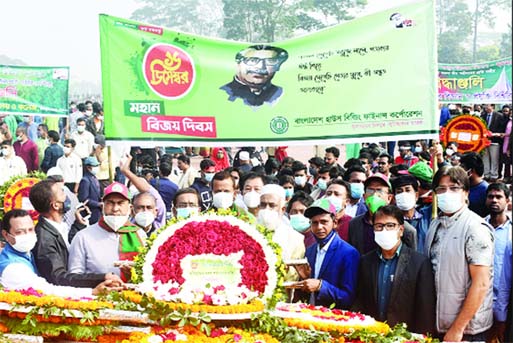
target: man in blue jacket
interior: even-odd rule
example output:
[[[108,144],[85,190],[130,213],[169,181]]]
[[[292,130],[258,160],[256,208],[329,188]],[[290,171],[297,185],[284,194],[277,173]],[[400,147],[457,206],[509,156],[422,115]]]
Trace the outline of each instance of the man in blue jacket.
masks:
[[[303,214],[311,220],[311,229],[317,243],[307,249],[306,254],[310,268],[310,278],[300,281],[300,286],[303,291],[311,293],[310,300],[311,304],[328,307],[333,304],[340,309],[349,309],[354,299],[358,273],[359,257],[358,251],[339,237],[335,229],[337,225],[336,218],[337,212],[335,207],[327,198],[316,200]]]
[[[79,189],[78,198],[80,202],[84,202],[88,200],[87,205],[91,211],[91,216],[89,220],[89,224],[95,224],[99,219],[102,213],[101,200],[101,191],[100,184],[95,175],[96,175],[99,169],[99,163],[95,156],[90,156],[85,159],[83,164],[84,166],[84,173],[79,185]]]

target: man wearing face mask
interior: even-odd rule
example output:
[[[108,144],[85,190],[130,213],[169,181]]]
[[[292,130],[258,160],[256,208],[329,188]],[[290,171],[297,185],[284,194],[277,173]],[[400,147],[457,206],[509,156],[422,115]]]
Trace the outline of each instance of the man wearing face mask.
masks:
[[[177,192],[173,201],[173,214],[175,218],[187,218],[194,215],[199,214],[201,210],[201,203],[199,195],[195,189],[191,188],[182,188]]]
[[[249,214],[246,210],[235,205],[234,201],[236,197],[237,192],[236,191],[235,181],[229,172],[225,170],[215,174],[212,181],[212,189],[213,197],[212,204],[215,209],[231,210],[239,214]]]
[[[374,235],[378,248],[363,256],[360,261],[357,294],[353,310],[360,311],[388,324],[393,326],[399,323],[406,323],[411,331],[424,334],[433,333],[435,326],[435,289],[432,266],[428,257],[417,252],[404,245],[401,240],[404,230],[404,222],[402,210],[392,205],[388,205],[380,208],[374,213],[373,218]]]
[[[2,235],[7,243],[0,254],[0,278],[2,286],[8,289],[26,289],[31,287],[49,295],[55,295],[67,297],[88,297],[108,291],[121,290],[121,283],[115,280],[109,280],[90,287],[96,288],[79,288],[54,285],[38,275],[38,269],[35,263],[34,257],[31,251],[37,241],[37,236],[35,230],[33,221],[28,212],[21,209],[15,209],[5,213],[2,222]]]
[[[35,184],[30,190],[29,199],[35,210],[39,212],[40,216],[36,227],[37,239],[35,246],[32,250],[39,275],[43,277],[50,283],[58,285],[80,287],[95,287],[103,281],[108,280],[121,281],[117,276],[108,273],[88,274],[79,274],[71,273],[68,268],[68,264],[69,254],[68,249],[69,245],[68,240],[68,227],[63,221],[63,217],[66,210],[66,198],[62,184],[51,179],[47,179]]]
[[[313,199],[316,200],[324,196],[328,186],[328,184],[332,178],[336,178],[336,171],[334,167],[332,173],[332,167],[324,166],[319,169],[316,183],[311,194],[310,194]]]
[[[74,153],[74,149],[76,142],[72,139],[67,139],[64,141],[64,145],[63,149],[64,155],[57,160],[57,166],[62,172],[66,187],[72,192],[76,194],[78,193],[79,184],[83,176],[83,172],[82,161],[78,155]]]
[[[485,205],[486,201],[486,193],[489,183],[483,179],[484,169],[484,164],[480,155],[475,152],[465,152],[460,159],[460,165],[466,172],[469,178],[470,183],[470,187],[468,199],[469,203],[469,209],[473,211],[482,217],[485,217],[489,212]]]
[[[418,190],[419,184],[416,178],[410,175],[401,175],[398,177],[393,179],[391,183],[392,185],[396,206],[403,212],[404,220],[416,229],[417,237],[417,251],[423,254],[424,248],[425,238],[431,222],[431,207],[424,207],[418,210],[416,208],[416,204],[419,197]]]
[[[398,142],[399,150],[400,155],[396,157],[395,161],[395,164],[403,164],[407,166],[408,168],[412,166],[418,162],[419,158],[418,157],[413,155],[411,149],[411,144],[407,141],[402,141]]]
[[[170,180],[169,176],[170,176],[172,169],[171,162],[165,162],[161,161],[159,165],[159,176],[150,180],[151,186],[157,190],[165,204],[166,210],[169,214],[171,211],[171,207],[172,199],[174,198],[178,188],[177,184]]]
[[[345,212],[348,216],[355,217],[366,213],[368,210],[363,198],[364,190],[364,183],[366,179],[366,170],[360,165],[355,165],[350,167],[349,167],[343,176],[343,180],[349,183],[350,187],[350,191],[346,208]]]
[[[63,188],[66,198],[64,205],[65,212],[63,218],[64,223],[66,223],[67,227],[70,229],[75,221],[75,209],[79,206],[79,202],[77,196],[68,189],[65,185],[63,177],[63,173],[58,167],[53,167],[48,170],[47,174],[47,178],[59,183]],[[71,240],[68,235],[68,241],[70,242]]]
[[[257,217],[257,223],[264,226],[273,233],[272,240],[282,248],[282,256],[283,260],[291,260],[304,258],[305,250],[304,239],[303,235],[293,229],[283,218],[285,210],[285,191],[281,186],[274,184],[267,184],[262,189],[260,200],[259,209]],[[300,277],[294,268],[289,268],[286,277],[286,281],[294,281]]]
[[[39,168],[39,160],[38,147],[33,141],[28,138],[27,133],[27,128],[20,126],[16,130],[16,140],[13,144],[13,148],[17,156],[21,157],[25,162],[28,172],[37,171]]]
[[[92,133],[95,137],[98,135],[104,135],[104,114],[102,106],[98,103],[96,102],[94,103],[93,104],[93,115],[87,119],[86,124],[86,130]]]
[[[296,194],[294,194],[290,200],[287,205],[286,213],[288,214],[290,224],[294,230],[302,234],[303,234],[305,247],[307,249],[315,243],[315,238],[310,228],[310,219],[305,217],[304,213],[309,206],[311,206],[314,201],[311,196],[301,191]]]
[[[362,215],[356,217],[351,220],[349,224],[349,235],[348,242],[352,245],[363,255],[377,248],[374,238],[374,232],[372,224],[372,215],[381,207],[389,204],[393,197],[392,193],[392,188],[388,179],[385,175],[379,173],[375,173],[365,181],[364,185],[365,189],[364,199],[369,211]],[[417,250],[417,239],[415,230],[409,223],[404,223],[404,233],[402,239],[405,244],[414,250]]]
[[[8,180],[12,177],[18,175],[23,175],[27,174],[27,170],[26,165],[24,161],[20,156],[16,156],[11,142],[7,140],[0,143],[1,150],[2,156],[0,159],[1,161],[0,165],[4,166],[2,167],[0,175],[0,185],[4,184]]]
[[[71,137],[76,143],[75,151],[79,157],[83,160],[89,156],[93,152],[94,138],[93,134],[86,130],[86,120],[83,118],[78,118],[76,122],[77,126],[77,130],[71,133]]]
[[[255,216],[257,215],[260,202],[261,191],[264,186],[264,176],[253,172],[250,172],[243,176],[242,186],[241,188],[243,197],[243,201],[249,212]]]
[[[195,178],[194,183],[190,186],[197,191],[200,196],[201,201],[202,211],[206,211],[211,208],[213,199],[212,196],[211,182],[215,174],[215,164],[212,160],[207,158],[208,159],[203,159],[200,163],[200,177]]]
[[[48,133],[49,141],[50,145],[45,149],[44,156],[43,160],[41,164],[41,170],[46,173],[49,169],[56,166],[58,160],[64,153],[62,148],[59,143],[60,137],[58,132],[51,129]]]
[[[333,179],[329,184],[326,193],[325,198],[329,200],[335,207],[337,211],[336,219],[337,223],[336,231],[343,240],[347,242],[349,233],[349,223],[352,218],[345,213],[346,204],[347,204],[348,195],[350,191],[350,187],[348,183],[342,180],[338,179]]]
[[[300,191],[304,191],[305,193],[310,194],[312,193],[312,184],[308,183],[307,169],[306,165],[299,161],[295,161],[292,167],[292,169],[294,176],[294,192]]]
[[[437,295],[437,330],[443,340],[452,342],[467,341],[486,341],[486,331],[493,325],[493,289],[492,285],[494,249],[492,228],[480,217],[469,209],[466,204],[470,185],[467,174],[461,167],[442,167],[435,175],[433,179],[433,189],[437,196],[437,202],[440,212],[439,217],[432,221],[426,239],[425,252],[429,257],[433,266]]]
[[[351,246],[340,238],[335,231],[337,210],[334,205],[327,199],[323,198],[316,201],[305,211],[305,216],[311,220],[311,228],[317,243],[308,248],[306,254],[309,265],[305,268],[298,268],[303,279],[300,283],[301,290],[310,293],[310,304],[314,305],[329,306],[334,305],[338,309],[348,309],[353,302],[355,294],[359,261],[359,253]]]
[[[99,220],[101,213],[101,205],[100,201],[101,195],[101,191],[100,184],[98,180],[95,175],[98,171],[99,163],[96,157],[87,157],[84,161],[84,171],[83,176],[80,182],[79,187],[78,197],[79,201],[83,203],[88,200],[88,206],[91,211],[91,216],[89,220],[89,224],[95,224]]]
[[[115,261],[131,261],[137,255],[139,250],[144,244],[146,237],[144,230],[132,224],[129,219],[132,208],[127,187],[121,183],[115,182],[106,187],[102,201],[103,205],[103,212],[99,222],[79,231],[73,239],[70,247],[69,270],[74,273],[113,273],[120,276],[124,280],[130,280],[130,268],[118,268],[113,266]]]

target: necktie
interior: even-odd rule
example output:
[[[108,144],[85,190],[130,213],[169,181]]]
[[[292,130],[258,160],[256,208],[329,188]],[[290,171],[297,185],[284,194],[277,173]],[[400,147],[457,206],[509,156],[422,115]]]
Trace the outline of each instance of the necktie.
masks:
[[[489,127],[491,123],[492,114],[488,114],[487,119],[487,123]]]

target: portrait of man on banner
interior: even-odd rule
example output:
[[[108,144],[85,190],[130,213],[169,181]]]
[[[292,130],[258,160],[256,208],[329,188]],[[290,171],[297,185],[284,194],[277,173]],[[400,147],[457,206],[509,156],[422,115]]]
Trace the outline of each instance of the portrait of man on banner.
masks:
[[[288,55],[287,51],[281,48],[267,45],[252,45],[238,52],[234,58],[237,64],[236,73],[232,81],[219,88],[224,91],[229,95],[228,100],[232,102],[239,98],[243,100],[246,105],[256,107],[263,105],[264,103],[273,104],[282,96],[283,92],[282,88],[271,83],[276,72],[279,71],[281,65],[288,59]]]

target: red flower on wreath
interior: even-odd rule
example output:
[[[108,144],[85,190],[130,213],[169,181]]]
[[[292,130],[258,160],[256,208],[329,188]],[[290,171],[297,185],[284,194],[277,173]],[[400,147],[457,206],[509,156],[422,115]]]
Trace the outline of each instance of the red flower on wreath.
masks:
[[[182,275],[183,273],[179,262],[188,255],[213,254],[226,256],[243,250],[243,255],[240,261],[242,267],[241,272],[242,282],[248,289],[263,293],[268,282],[267,277],[268,265],[266,261],[264,252],[259,243],[237,226],[225,221],[208,220],[204,222],[189,222],[179,229],[163,244],[159,247],[157,255],[153,264],[153,282],[159,281],[164,284],[174,280],[181,284],[185,281]],[[200,241],[195,237],[203,237]]]

